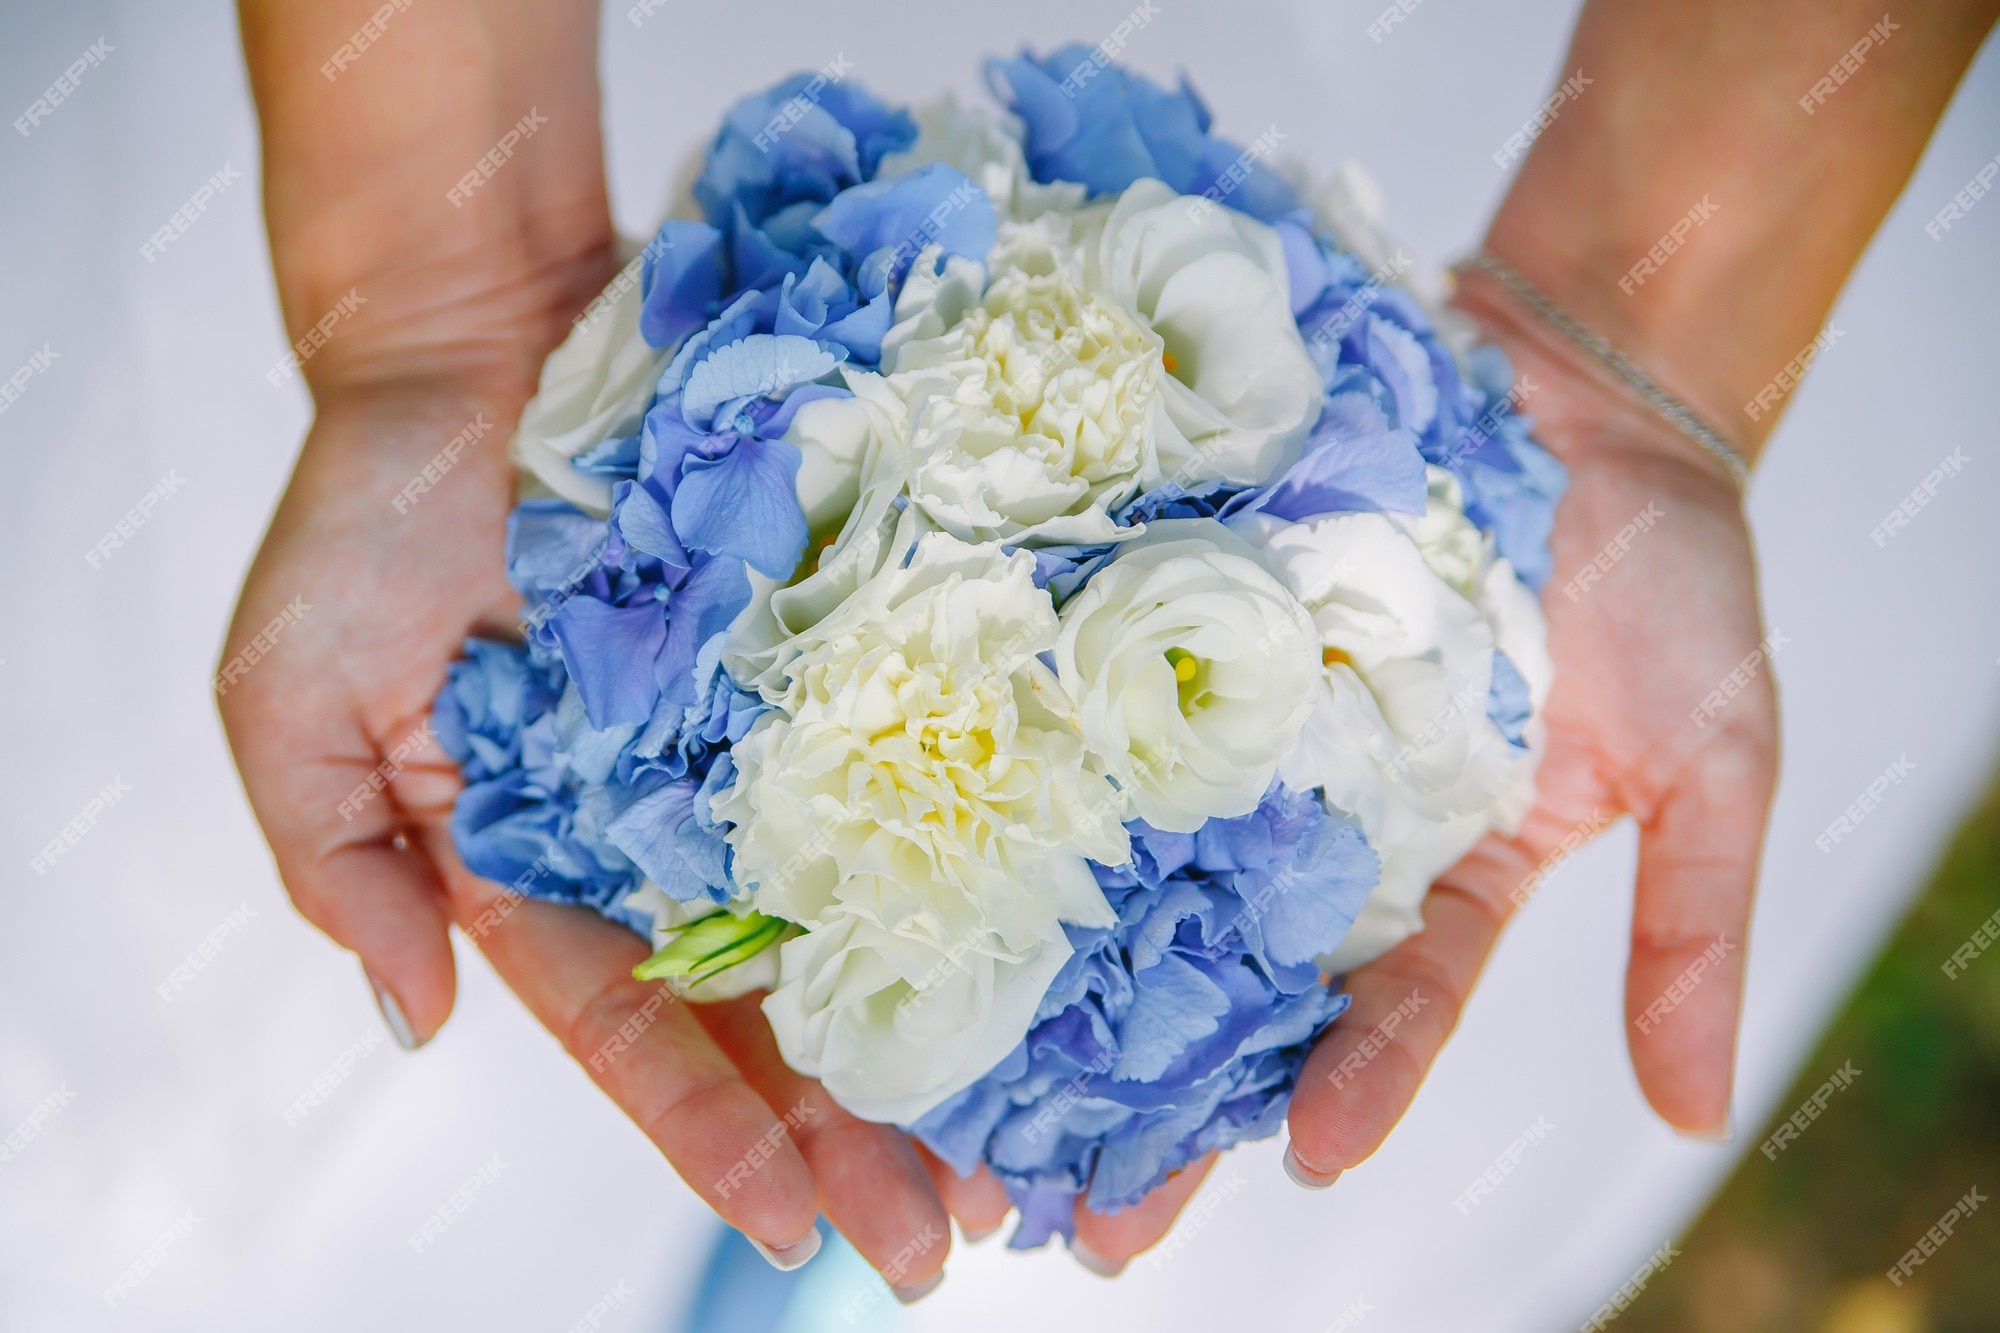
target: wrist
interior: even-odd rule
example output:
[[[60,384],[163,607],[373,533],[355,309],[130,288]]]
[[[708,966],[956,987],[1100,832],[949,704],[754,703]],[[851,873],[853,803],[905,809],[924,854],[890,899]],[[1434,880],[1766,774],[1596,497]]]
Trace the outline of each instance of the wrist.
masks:
[[[582,0],[500,5],[477,0],[436,0],[397,18],[387,40],[332,76],[319,68],[376,9],[371,0],[336,0],[312,5],[243,0],[242,25],[246,58],[263,132],[264,202],[277,285],[295,365],[318,397],[410,379],[461,377],[532,389],[542,358],[613,272],[613,236],[606,197],[596,71],[597,7]]]
[[[1740,316],[1748,291],[1730,276],[1736,266],[1718,200],[1693,199],[1678,217],[1662,220],[1653,236],[1640,240],[1631,228],[1580,219],[1574,206],[1550,211],[1539,198],[1515,194],[1496,218],[1485,245],[1591,332],[1610,342],[1662,389],[1681,401],[1747,463],[1754,462],[1776,413],[1770,407],[1755,408],[1757,394],[1770,375],[1798,350],[1773,351],[1790,337],[1781,320]],[[1497,282],[1482,276],[1466,285],[1539,325]],[[1637,393],[1551,329],[1542,331],[1636,401]],[[1697,258],[1679,247],[1698,243],[1705,248]],[[1687,233],[1698,229],[1709,233],[1687,242]]]
[[[296,297],[287,297],[289,349],[279,368],[296,367],[322,411],[332,402],[395,396],[403,386],[419,386],[427,393],[442,385],[483,400],[513,401],[515,409],[534,392],[545,356],[569,333],[573,320],[617,272],[616,253],[607,218],[601,234],[579,238],[542,254],[412,253],[363,271],[333,269],[291,274]]]
[[[1729,465],[1664,416],[1631,386],[1523,304],[1513,292],[1480,268],[1459,270],[1451,305],[1475,325],[1481,338],[1504,350],[1531,400],[1525,409],[1534,421],[1536,438],[1575,473],[1591,467],[1608,451],[1697,476],[1735,506],[1741,487]]]

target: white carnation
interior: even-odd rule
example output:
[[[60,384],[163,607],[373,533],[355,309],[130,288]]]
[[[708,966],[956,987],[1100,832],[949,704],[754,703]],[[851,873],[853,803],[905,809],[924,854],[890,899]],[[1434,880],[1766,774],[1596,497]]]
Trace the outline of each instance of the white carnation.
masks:
[[[940,332],[898,343],[885,357],[892,384],[912,406],[910,497],[940,528],[966,540],[1005,539],[1013,544],[1085,544],[1116,540],[1125,535],[1109,513],[1161,479],[1156,444],[1165,378],[1162,340],[1117,303],[1085,289],[1083,254],[1063,239],[1064,219],[1051,217],[1032,223],[1002,223],[984,292],[969,303],[946,279],[927,298]],[[899,304],[900,326],[911,323],[907,302]]]
[[[1054,646],[1059,626],[1049,596],[1033,584],[1034,557],[933,532],[905,545],[847,599],[781,648],[782,678],[762,686],[775,705],[732,750],[739,780],[712,808],[730,824],[737,882],[754,890],[758,910],[803,924],[808,932],[780,948],[780,984],[764,1004],[787,1064],[814,1077],[858,1116],[907,1123],[984,1074],[1024,1036],[1041,995],[1070,950],[1060,923],[1110,925],[1113,918],[1085,858],[1118,865],[1130,857],[1116,790],[1089,767],[1068,699],[1038,655]],[[904,539],[919,526],[911,514],[900,529]]]

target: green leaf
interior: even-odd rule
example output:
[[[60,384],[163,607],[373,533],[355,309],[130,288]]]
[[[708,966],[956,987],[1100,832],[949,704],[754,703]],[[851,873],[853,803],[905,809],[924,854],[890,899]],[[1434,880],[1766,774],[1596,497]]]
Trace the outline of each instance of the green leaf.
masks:
[[[701,983],[736,965],[745,962],[775,942],[790,923],[752,911],[739,916],[724,910],[669,930],[676,938],[632,970],[635,978],[645,980],[684,978],[691,984]]]

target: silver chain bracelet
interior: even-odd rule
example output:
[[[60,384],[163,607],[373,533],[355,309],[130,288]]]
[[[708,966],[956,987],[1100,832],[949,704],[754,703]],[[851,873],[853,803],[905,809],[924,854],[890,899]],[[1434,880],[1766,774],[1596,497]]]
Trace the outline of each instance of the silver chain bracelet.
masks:
[[[1742,455],[1685,402],[1665,389],[1608,340],[1581,323],[1506,261],[1481,247],[1454,268],[1478,270],[1496,281],[1539,319],[1588,354],[1653,409],[1728,469],[1740,489],[1748,485],[1749,468]]]

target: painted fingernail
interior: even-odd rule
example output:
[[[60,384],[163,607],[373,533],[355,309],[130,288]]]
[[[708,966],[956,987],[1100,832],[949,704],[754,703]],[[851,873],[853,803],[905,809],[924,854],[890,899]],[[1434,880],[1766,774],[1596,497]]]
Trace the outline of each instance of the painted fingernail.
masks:
[[[365,967],[364,971],[379,1011],[394,1040],[401,1049],[407,1052],[414,1051],[422,1044],[416,1039],[400,1005],[391,991]]]
[[[821,1247],[821,1233],[816,1225],[802,1240],[782,1247],[770,1246],[752,1237],[745,1237],[749,1242],[772,1266],[780,1271],[792,1271],[802,1266],[815,1256]]]
[[[1306,1165],[1299,1157],[1294,1147],[1288,1143],[1284,1154],[1283,1163],[1285,1172],[1290,1179],[1301,1187],[1311,1190],[1323,1190],[1332,1186],[1342,1173],[1337,1169],[1329,1173],[1320,1171]]]
[[[968,1230],[962,1224],[960,1229],[962,1238],[967,1244],[975,1244],[990,1238],[1001,1230],[1005,1222],[1004,1218],[988,1226],[975,1230]]]
[[[898,1302],[906,1306],[914,1304],[934,1291],[944,1280],[945,1274],[942,1270],[922,1282],[902,1286],[892,1285],[891,1290]]]
[[[1124,1262],[1111,1260],[1094,1252],[1081,1238],[1073,1238],[1068,1247],[1073,1258],[1088,1272],[1107,1279],[1117,1277],[1126,1266]]]

